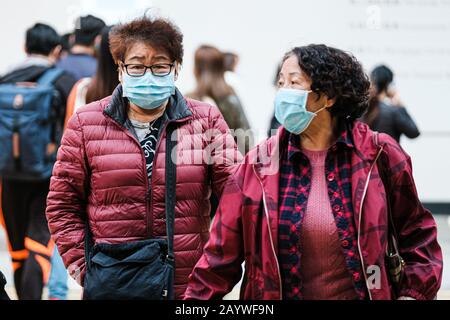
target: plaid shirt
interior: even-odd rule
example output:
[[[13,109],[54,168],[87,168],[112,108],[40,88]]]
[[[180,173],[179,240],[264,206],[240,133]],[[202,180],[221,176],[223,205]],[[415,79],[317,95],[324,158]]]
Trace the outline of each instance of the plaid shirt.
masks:
[[[307,158],[300,150],[300,135],[288,134],[289,144],[283,153],[280,171],[279,226],[279,260],[283,283],[283,299],[302,299],[301,258],[302,253],[299,247],[300,234],[304,215],[306,211],[311,184],[312,169]],[[351,153],[354,148],[350,130],[344,130],[336,142],[328,151],[325,164],[325,171],[328,187],[328,192],[332,210],[335,220],[348,271],[360,299],[366,299],[366,288],[357,247],[356,232],[353,217],[353,210],[351,192]]]

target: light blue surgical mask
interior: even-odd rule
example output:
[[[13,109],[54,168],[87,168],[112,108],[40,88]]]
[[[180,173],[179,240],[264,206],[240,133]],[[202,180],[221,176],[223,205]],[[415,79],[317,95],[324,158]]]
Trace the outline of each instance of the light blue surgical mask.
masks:
[[[294,134],[300,134],[306,130],[318,113],[326,108],[326,106],[315,112],[311,112],[306,109],[308,95],[311,91],[286,88],[282,88],[277,91],[275,102],[275,114],[276,118],[283,126],[286,130]]]
[[[123,93],[123,97],[127,97],[131,102],[141,108],[150,110],[158,108],[170,98],[175,92],[175,79],[174,72],[172,72],[168,75],[164,76],[155,76],[150,72],[146,72],[143,76],[137,77],[133,77],[124,72],[122,81]]]

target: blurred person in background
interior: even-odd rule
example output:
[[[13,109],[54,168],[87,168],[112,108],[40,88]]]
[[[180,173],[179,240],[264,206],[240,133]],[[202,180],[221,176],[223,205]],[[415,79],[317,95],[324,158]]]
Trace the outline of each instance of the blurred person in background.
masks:
[[[70,53],[71,47],[72,49],[74,35],[71,33],[67,33],[61,36],[61,42],[62,48],[60,56],[60,60],[66,58]]]
[[[362,121],[368,124],[372,130],[388,134],[398,142],[403,134],[412,139],[417,138],[420,134],[418,127],[407,111],[399,96],[399,92],[393,85],[394,79],[394,75],[391,69],[381,64],[372,71],[370,77],[372,86],[371,89],[371,97],[367,113],[362,117]]]
[[[204,253],[193,270],[185,295],[186,299],[219,299],[229,292],[240,279],[242,271],[241,264],[245,260],[245,275],[239,298],[253,300],[385,300],[434,299],[441,285],[443,264],[442,251],[437,239],[437,227],[433,215],[420,203],[412,173],[411,159],[391,136],[372,132],[366,124],[357,121],[368,107],[370,82],[361,65],[352,55],[335,48],[314,44],[295,48],[284,56],[275,102],[275,114],[282,126],[275,135],[251,151],[226,184]]]
[[[236,53],[230,52],[223,52],[224,64],[224,69],[225,71],[224,76],[226,83],[232,87],[238,97],[242,100],[243,95],[242,84],[237,73],[237,67],[239,63],[239,57]]]
[[[220,198],[224,184],[233,171],[235,162],[240,155],[223,117],[217,108],[202,102],[184,98],[175,85],[183,59],[183,35],[173,23],[165,19],[143,17],[127,23],[118,25],[111,30],[109,39],[112,56],[119,67],[120,84],[111,96],[77,109],[69,121],[58,154],[58,159],[53,171],[48,198],[47,215],[51,231],[66,266],[73,277],[85,288],[98,291],[116,288],[106,293],[114,295],[121,284],[130,285],[140,290],[149,286],[146,282],[135,283],[135,274],[128,273],[106,278],[103,286],[95,277],[89,278],[90,270],[98,270],[99,277],[107,271],[95,257],[103,261],[113,259],[110,255],[149,240],[160,240],[167,235],[166,198],[175,198],[173,251],[175,264],[174,290],[176,299],[182,298],[186,288],[189,274],[200,256],[209,235],[210,217],[210,196],[214,193]],[[176,193],[167,195],[169,179],[165,178],[171,161],[168,140],[173,139],[170,132],[179,136],[180,142],[176,145],[177,155],[206,156],[208,160],[192,163],[193,158],[176,162]],[[93,255],[89,237],[96,246],[106,245],[111,249],[102,257]],[[205,153],[210,145],[215,146],[209,155]],[[119,276],[132,276],[123,281],[117,280]],[[135,291],[127,291],[128,298],[134,297]],[[145,265],[146,261],[138,260]]]
[[[119,83],[119,76],[117,66],[111,54],[110,49],[109,34],[112,27],[108,26],[102,30],[101,37],[101,41],[97,55],[98,63],[97,72],[93,78],[84,78],[78,81],[74,87],[69,97],[67,105],[67,110],[65,123],[65,127],[76,109],[92,102],[100,100],[108,96],[110,96]]]
[[[45,215],[46,203],[50,180],[50,171],[48,176],[39,180],[29,181],[25,179],[3,177],[1,189],[3,218],[13,264],[15,288],[19,299],[32,300],[41,299],[43,287],[47,283],[51,267],[50,262],[54,250],[54,245],[51,239]],[[45,24],[38,23],[27,30],[25,46],[27,56],[25,60],[13,67],[11,71],[0,79],[0,84],[20,84],[24,86],[32,86],[51,71],[59,70],[57,78],[50,82],[57,94],[52,101],[51,134],[52,144],[47,146],[36,146],[40,148],[47,148],[48,165],[52,167],[56,154],[56,149],[59,144],[64,120],[67,98],[75,82],[72,75],[55,67],[62,49],[60,37],[53,28]],[[37,131],[40,129],[38,121],[31,123],[22,123],[23,128],[19,128],[18,141],[31,138],[19,135],[24,130],[31,130],[29,126],[35,126]],[[28,159],[28,165],[32,166],[34,162],[31,151],[25,148],[20,147],[20,159]],[[14,103],[20,105],[22,98],[26,103],[27,97],[21,98],[17,95]]]
[[[221,112],[230,129],[235,130],[241,129],[249,133],[250,126],[243,107],[235,91],[225,80],[225,65],[224,54],[216,48],[211,46],[203,45],[197,49],[195,53],[194,72],[197,84],[195,90],[186,96],[215,105]],[[248,152],[253,143],[253,135],[245,137],[235,137],[238,143],[239,151],[244,155]]]
[[[77,20],[73,38],[73,44],[68,55],[58,62],[58,67],[72,74],[75,78],[77,80],[88,77],[92,77],[95,75],[97,67],[96,48],[100,42],[101,37],[100,34],[102,30],[106,25],[104,21],[91,15],[81,17]]]

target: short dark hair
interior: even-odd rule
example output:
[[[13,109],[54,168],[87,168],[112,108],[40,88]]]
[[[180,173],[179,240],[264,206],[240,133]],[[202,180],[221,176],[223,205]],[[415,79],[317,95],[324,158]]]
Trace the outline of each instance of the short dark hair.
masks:
[[[61,44],[61,39],[57,32],[50,26],[42,23],[38,23],[26,30],[26,40],[25,44],[26,50],[28,54],[38,54],[48,56],[51,52],[56,47]]]
[[[95,39],[101,32],[106,25],[104,21],[101,19],[91,15],[88,15],[83,17],[78,18],[76,25],[74,43],[85,46],[90,46],[94,45]]]
[[[161,18],[153,19],[145,16],[124,24],[119,24],[111,30],[110,37],[110,47],[113,58],[117,63],[124,60],[128,48],[133,44],[137,42],[141,42],[158,49],[163,50],[170,56],[171,60],[182,64],[184,51],[183,46],[183,35],[177,26],[168,20]]]
[[[293,55],[297,57],[301,70],[312,80],[311,90],[318,94],[322,93],[331,99],[336,99],[335,105],[328,109],[333,117],[337,117],[341,120],[349,119],[353,121],[361,117],[368,107],[370,83],[368,77],[365,73],[362,66],[358,60],[351,54],[338,49],[321,44],[312,44],[295,48],[286,54],[285,60]]]
[[[71,44],[72,38],[73,33],[66,33],[61,36],[61,41],[62,49],[66,51],[70,51],[70,50],[72,46],[72,42]]]
[[[384,65],[380,65],[380,66],[375,67],[371,73],[370,78],[376,89],[377,94],[378,94],[387,90],[388,86],[392,83],[394,75],[391,69]]]

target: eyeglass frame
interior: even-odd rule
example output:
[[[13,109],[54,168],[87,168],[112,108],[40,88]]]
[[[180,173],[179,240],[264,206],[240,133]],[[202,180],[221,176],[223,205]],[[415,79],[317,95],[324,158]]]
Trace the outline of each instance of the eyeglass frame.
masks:
[[[175,61],[172,63],[165,63],[155,64],[150,66],[146,66],[143,64],[127,64],[126,65],[124,61],[121,61],[122,66],[125,68],[125,72],[131,77],[133,77],[137,78],[142,77],[146,74],[149,68],[152,74],[153,75],[159,77],[164,77],[170,74],[175,66]],[[130,66],[143,66],[145,67],[145,71],[140,75],[133,75],[129,73],[128,68]],[[169,72],[164,74],[155,74],[152,68],[156,66],[170,66]]]

